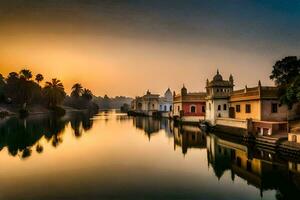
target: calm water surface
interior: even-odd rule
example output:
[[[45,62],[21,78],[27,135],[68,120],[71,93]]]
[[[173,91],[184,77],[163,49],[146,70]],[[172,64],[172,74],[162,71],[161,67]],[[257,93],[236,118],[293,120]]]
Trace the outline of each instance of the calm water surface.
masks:
[[[167,120],[156,120],[149,118],[131,118],[116,112],[101,112],[94,116],[76,113],[67,116],[61,119],[57,119],[45,116],[36,116],[23,120],[13,118],[0,121],[0,178],[1,182],[0,193],[0,199],[120,199],[297,199],[300,195],[300,174],[294,164],[271,153],[258,150],[253,150],[236,142],[201,132],[198,128],[186,126],[178,128]]]

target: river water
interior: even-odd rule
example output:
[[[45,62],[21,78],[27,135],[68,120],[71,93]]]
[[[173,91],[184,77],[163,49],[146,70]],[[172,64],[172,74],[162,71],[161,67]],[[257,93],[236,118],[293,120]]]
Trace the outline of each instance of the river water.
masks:
[[[298,199],[300,195],[300,168],[295,161],[258,148],[251,148],[233,139],[224,138],[215,134],[201,132],[197,127],[185,126],[175,127],[172,122],[166,119],[161,120],[139,117],[133,118],[114,111],[105,111],[93,116],[88,114],[74,113],[59,119],[43,115],[30,117],[26,119],[13,118],[0,120],[0,199],[28,199],[32,200],[67,199],[232,199]]]

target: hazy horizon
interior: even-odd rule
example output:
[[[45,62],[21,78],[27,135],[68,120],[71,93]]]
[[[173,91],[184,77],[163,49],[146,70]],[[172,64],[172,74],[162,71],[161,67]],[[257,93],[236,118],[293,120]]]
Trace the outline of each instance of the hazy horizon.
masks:
[[[300,48],[300,2],[292,1],[265,1],[247,0],[242,3],[236,0],[226,1],[167,0],[163,1],[129,0],[125,1],[115,0],[105,0],[101,1],[93,0],[82,1],[78,0],[12,0],[0,2],[0,72],[5,76],[12,71],[19,71],[24,68],[30,69],[34,74],[41,73],[45,76],[45,81],[56,77],[63,82],[68,94],[72,85],[77,82],[92,90],[96,96],[140,96],[148,89],[154,93],[162,94],[168,87],[178,92],[184,83],[189,91],[204,91],[206,79],[212,79],[218,69],[226,80],[232,74],[235,81],[236,89],[246,86],[256,86],[259,80],[265,85],[274,85],[269,78],[274,63],[278,60],[290,55],[298,56]]]

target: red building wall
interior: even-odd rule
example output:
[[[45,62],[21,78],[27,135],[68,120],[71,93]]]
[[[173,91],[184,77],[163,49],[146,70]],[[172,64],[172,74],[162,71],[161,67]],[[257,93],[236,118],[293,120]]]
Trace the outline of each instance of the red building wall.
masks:
[[[205,111],[205,102],[190,102],[186,103],[182,103],[182,109],[184,112],[184,116],[205,116],[205,112],[204,112],[202,111],[202,107],[204,107],[204,111]],[[196,112],[194,113],[191,112],[191,106],[196,106]]]

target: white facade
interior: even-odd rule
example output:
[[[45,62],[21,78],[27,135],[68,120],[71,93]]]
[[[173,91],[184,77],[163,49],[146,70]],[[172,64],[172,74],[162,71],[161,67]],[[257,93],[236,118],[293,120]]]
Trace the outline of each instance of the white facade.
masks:
[[[228,99],[217,99],[211,100],[211,99],[206,101],[206,120],[210,121],[210,123],[215,124],[216,119],[219,117],[225,118],[223,117],[229,117],[229,106]]]
[[[159,102],[159,111],[164,112],[171,112],[173,108],[173,98],[171,90],[168,88],[163,97],[160,97]]]
[[[217,117],[218,118],[228,118],[229,116],[229,97],[233,89],[234,84],[233,83],[233,78],[230,74],[229,80],[223,80],[222,76],[218,73],[220,72],[218,70],[217,73],[214,77],[212,81],[207,80],[206,87],[207,94],[206,101],[206,110],[205,119],[211,123],[213,125],[215,125]]]

